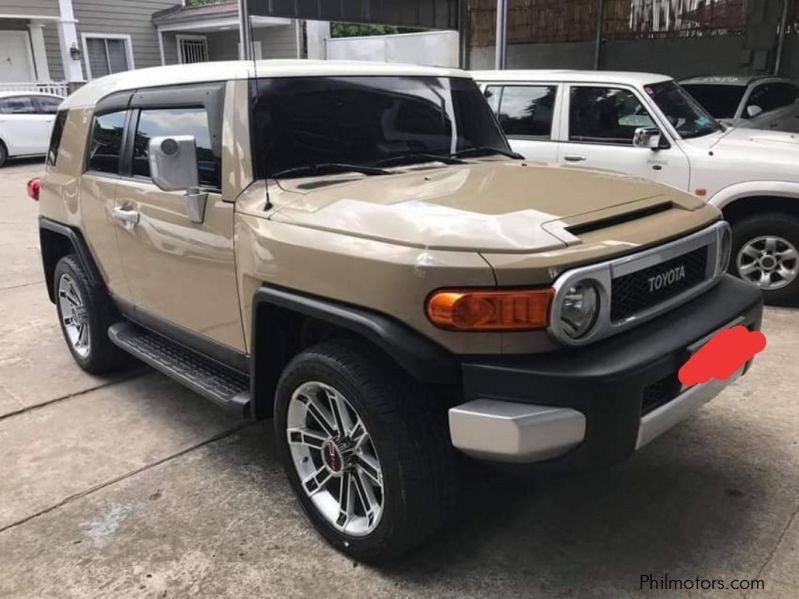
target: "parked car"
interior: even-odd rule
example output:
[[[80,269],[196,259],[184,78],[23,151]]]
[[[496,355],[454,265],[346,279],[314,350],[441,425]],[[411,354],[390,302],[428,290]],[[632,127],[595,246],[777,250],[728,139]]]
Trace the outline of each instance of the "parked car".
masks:
[[[247,61],[136,70],[91,82],[68,98],[58,115],[45,174],[38,189],[42,256],[48,295],[55,304],[66,343],[78,365],[92,374],[112,371],[133,355],[245,419],[274,418],[275,442],[291,487],[310,522],[338,549],[360,560],[378,561],[411,549],[443,526],[458,495],[457,450],[478,459],[522,467],[542,460],[573,466],[607,465],[626,458],[709,400],[747,370],[743,364],[730,379],[682,387],[677,370],[715,333],[733,325],[760,328],[762,293],[726,274],[731,234],[718,209],[671,187],[601,172],[573,171],[528,163],[512,152],[475,82],[463,71],[374,63],[298,61]]]
[[[755,129],[770,129],[780,131],[799,132],[799,85],[790,79],[775,77],[753,76],[734,76],[730,77],[697,77],[681,81],[682,86],[690,92],[692,96],[718,120],[730,126]]]
[[[44,155],[48,147],[55,115],[64,98],[56,95],[24,92],[0,92],[0,167],[4,166],[8,158],[17,157],[30,157]]]
[[[768,304],[795,304],[799,296],[799,137],[791,134],[724,127],[671,78],[657,74],[585,71],[487,71],[474,73],[516,151],[533,160],[621,172],[643,177],[682,189],[721,209],[733,229],[733,258],[730,271],[763,290]]]

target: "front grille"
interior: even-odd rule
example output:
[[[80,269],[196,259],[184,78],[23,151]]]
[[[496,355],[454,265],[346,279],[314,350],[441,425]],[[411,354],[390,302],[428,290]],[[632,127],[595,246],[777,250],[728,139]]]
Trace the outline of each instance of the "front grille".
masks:
[[[642,312],[686,291],[702,283],[707,278],[708,245],[657,265],[617,278],[612,280],[611,321],[616,322]],[[674,269],[684,268],[684,275],[674,280],[667,280],[667,275]]]
[[[643,393],[641,415],[644,416],[674,399],[679,395],[681,387],[676,372],[652,384],[645,388]]]

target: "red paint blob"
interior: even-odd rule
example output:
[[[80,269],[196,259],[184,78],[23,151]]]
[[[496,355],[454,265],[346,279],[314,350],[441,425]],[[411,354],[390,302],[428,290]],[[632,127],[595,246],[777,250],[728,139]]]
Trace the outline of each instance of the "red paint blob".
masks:
[[[750,331],[744,326],[740,325],[720,332],[716,335],[705,345],[695,353],[692,357],[678,372],[678,378],[683,385],[688,386],[705,383],[713,379],[723,381],[729,378],[747,362],[766,348],[766,337],[759,331]]]

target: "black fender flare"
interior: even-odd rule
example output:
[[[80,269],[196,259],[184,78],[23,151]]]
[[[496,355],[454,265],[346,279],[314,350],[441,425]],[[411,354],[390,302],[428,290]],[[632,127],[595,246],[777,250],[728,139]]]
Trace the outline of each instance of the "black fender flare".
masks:
[[[92,285],[105,288],[105,283],[88,246],[80,231],[56,221],[39,216],[39,225],[40,243],[44,275],[50,301],[55,301],[55,295],[53,287],[52,273],[58,260],[62,257],[53,246],[45,232],[53,233],[66,239],[71,245],[81,265],[85,271]]]
[[[270,368],[270,310],[279,309],[291,311],[344,329],[370,342],[381,350],[410,375],[421,382],[439,385],[455,385],[461,382],[461,363],[457,356],[400,321],[388,315],[361,307],[271,285],[264,285],[254,293],[252,309],[252,323],[251,386],[254,402],[272,402],[279,372]]]

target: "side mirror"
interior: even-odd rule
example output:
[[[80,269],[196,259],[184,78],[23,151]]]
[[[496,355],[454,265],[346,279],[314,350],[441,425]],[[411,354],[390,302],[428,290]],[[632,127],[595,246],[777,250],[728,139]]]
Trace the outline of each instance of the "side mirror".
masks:
[[[758,116],[764,112],[762,107],[755,105],[751,105],[746,108],[747,114],[749,118],[754,118]]]
[[[174,136],[172,137],[156,137],[151,139],[149,145],[149,163],[151,177],[156,186],[165,191],[186,191],[185,199],[187,214],[192,223],[200,223],[204,222],[204,213],[208,194],[200,191],[199,184],[199,177],[196,152],[196,141],[194,136]]]
[[[633,146],[639,148],[644,148],[652,150],[657,150],[660,148],[662,139],[662,133],[657,127],[642,127],[635,130],[633,140]]]

